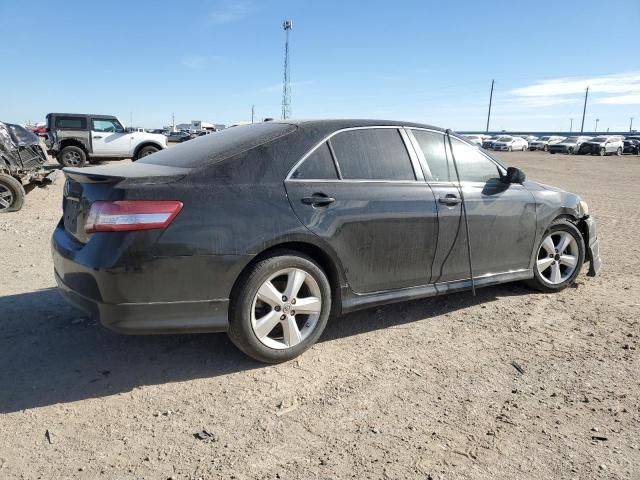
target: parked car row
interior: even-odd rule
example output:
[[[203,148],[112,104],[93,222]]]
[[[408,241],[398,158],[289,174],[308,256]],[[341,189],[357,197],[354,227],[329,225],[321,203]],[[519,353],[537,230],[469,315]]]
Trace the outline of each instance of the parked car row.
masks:
[[[463,135],[470,142],[487,150],[504,151],[523,151],[528,150],[532,151],[539,150],[551,153],[576,154],[588,154],[605,155],[614,154],[618,155],[627,154],[640,154],[640,135],[633,135],[625,137],[620,135],[603,135],[595,137],[583,136],[572,136],[568,137],[555,135],[538,137],[530,135],[515,136],[509,135],[492,136],[479,134]]]

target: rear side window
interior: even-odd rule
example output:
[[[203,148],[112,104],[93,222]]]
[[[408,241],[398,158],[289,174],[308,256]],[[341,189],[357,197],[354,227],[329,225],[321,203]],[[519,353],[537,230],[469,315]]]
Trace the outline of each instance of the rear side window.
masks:
[[[308,157],[304,161],[293,173],[291,178],[296,179],[326,179],[333,180],[338,179],[338,177],[332,155],[326,142],[321,145]]]
[[[145,163],[169,166],[192,168],[201,167],[221,161],[277,139],[296,130],[294,125],[276,122],[267,122],[231,127],[211,134],[196,138],[180,145],[180,148],[171,148],[163,150],[138,160],[138,163]]]
[[[68,117],[60,116],[56,117],[55,124],[55,128],[62,129],[72,129],[83,130],[87,128],[87,121],[86,117]]]
[[[340,167],[343,179],[384,180],[416,180],[411,161],[403,140],[398,130],[390,128],[386,129],[378,128],[371,129],[360,129],[341,132],[332,137],[330,141],[336,155],[336,159]]]
[[[449,182],[455,179],[455,172],[452,164],[448,160],[445,146],[446,136],[439,133],[420,130],[412,130],[413,133],[423,153],[428,166],[433,180],[441,182]]]

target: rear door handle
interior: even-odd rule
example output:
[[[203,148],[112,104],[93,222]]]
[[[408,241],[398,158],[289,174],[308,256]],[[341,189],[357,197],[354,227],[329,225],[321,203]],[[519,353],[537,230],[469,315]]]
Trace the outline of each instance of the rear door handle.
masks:
[[[93,136],[94,139],[100,139],[104,137],[101,136]]]
[[[451,206],[460,204],[461,203],[461,199],[456,196],[452,194],[447,194],[447,195],[443,197],[439,197],[438,200],[439,203]]]
[[[309,205],[316,206],[326,206],[334,202],[335,202],[335,198],[329,197],[323,194],[315,194],[308,197],[304,197],[301,199],[302,203]]]

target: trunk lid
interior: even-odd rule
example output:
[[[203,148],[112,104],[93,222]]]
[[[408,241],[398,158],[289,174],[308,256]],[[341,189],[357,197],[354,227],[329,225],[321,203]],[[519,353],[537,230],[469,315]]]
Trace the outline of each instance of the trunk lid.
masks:
[[[134,163],[123,165],[110,165],[98,167],[80,168],[67,168],[63,169],[66,179],[63,198],[63,224],[66,231],[79,242],[87,243],[91,236],[85,232],[86,221],[92,203],[98,200],[114,201],[128,199],[132,190],[138,191],[152,186],[168,184],[179,180],[189,173],[190,169],[147,164]]]

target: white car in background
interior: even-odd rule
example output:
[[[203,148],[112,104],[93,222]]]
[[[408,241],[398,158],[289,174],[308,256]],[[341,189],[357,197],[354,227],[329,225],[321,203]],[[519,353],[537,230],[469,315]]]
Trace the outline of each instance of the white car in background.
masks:
[[[497,139],[492,145],[492,149],[496,151],[526,151],[529,146],[528,142],[524,139],[520,137],[506,136],[502,136]]]
[[[471,134],[467,135],[463,135],[464,137],[472,143],[479,146],[482,146],[483,141],[485,137],[484,135],[474,134]]]
[[[541,150],[548,151],[549,146],[565,141],[566,137],[560,136],[543,136],[536,140],[529,143],[529,150]]]

